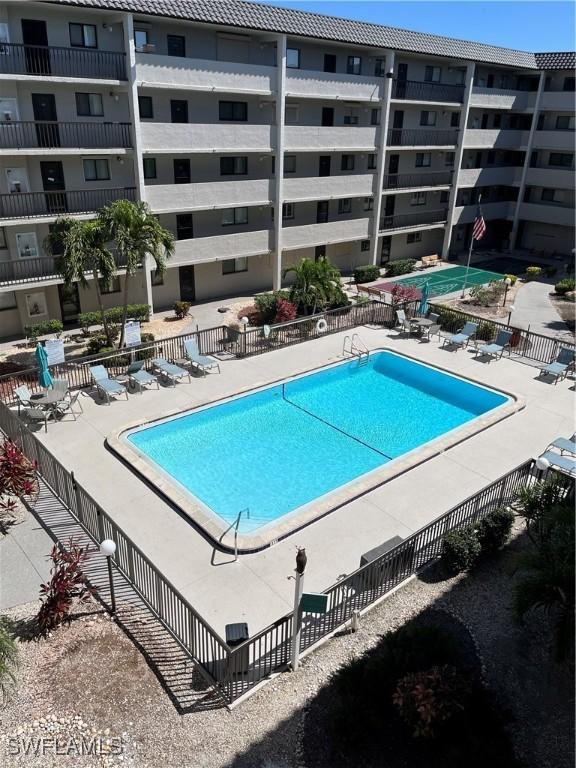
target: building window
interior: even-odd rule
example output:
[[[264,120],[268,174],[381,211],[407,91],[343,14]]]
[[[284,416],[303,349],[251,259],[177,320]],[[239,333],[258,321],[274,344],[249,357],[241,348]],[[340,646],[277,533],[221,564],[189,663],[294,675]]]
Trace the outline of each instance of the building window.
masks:
[[[291,173],[296,173],[296,155],[284,155],[284,174]]]
[[[458,112],[452,112],[451,115],[451,119],[450,123],[451,127],[455,127],[455,128],[459,127],[460,121],[460,113]]]
[[[564,201],[564,194],[562,190],[553,189],[549,188],[542,189],[541,200],[547,202],[559,202],[559,203]]]
[[[372,154],[374,153],[368,155],[367,162],[367,169],[369,170],[373,170],[377,168],[377,161],[376,154]]]
[[[185,57],[185,37],[178,35],[167,35],[167,52],[169,56],[181,57]]]
[[[437,113],[434,111],[423,110],[420,114],[420,126],[435,126],[437,118]]]
[[[360,244],[360,248],[361,252],[366,252],[370,250],[371,241],[369,240],[362,240]]]
[[[151,270],[150,276],[151,280],[151,285],[155,287],[164,286],[164,273],[159,272],[156,270]]]
[[[343,154],[341,158],[341,171],[350,171],[354,170],[355,164],[355,159],[354,155],[350,154]]]
[[[556,117],[556,129],[561,130],[574,130],[575,125],[575,121],[573,116],[565,115],[561,115]]]
[[[75,93],[76,102],[77,116],[104,116],[102,95],[97,93]]]
[[[30,258],[38,256],[38,246],[36,232],[30,233],[16,233],[16,248],[19,256],[23,258]]]
[[[416,153],[416,157],[415,164],[416,167],[430,167],[431,163],[431,153]]]
[[[84,175],[85,181],[93,181],[110,180],[110,176],[109,161],[106,159],[85,159],[83,162]]]
[[[0,227],[0,249],[6,249],[7,247],[6,239],[5,234],[5,229],[2,227]]]
[[[247,102],[233,101],[219,101],[219,119],[222,121],[247,121]]]
[[[564,78],[563,87],[563,91],[574,91],[576,88],[576,78],[574,77],[566,77]]]
[[[372,211],[374,206],[374,202],[373,198],[369,197],[365,197],[364,199],[363,206],[364,211]]]
[[[493,117],[493,128],[499,129],[501,128],[502,120],[502,116],[500,113],[496,113]]]
[[[455,158],[455,153],[453,152],[446,152],[445,155],[445,161],[444,163],[446,167],[452,167],[454,166]]]
[[[440,192],[440,203],[445,204],[447,204],[449,200],[449,192],[445,190]]]
[[[296,48],[287,48],[286,53],[286,64],[287,68],[292,68],[296,69],[300,68],[300,49]]]
[[[248,271],[248,257],[241,257],[234,259],[226,260],[222,262],[222,273],[223,275],[239,273]]]
[[[16,293],[12,291],[8,292],[0,293],[0,311],[15,309],[17,308]]]
[[[194,235],[193,232],[193,215],[188,213],[186,214],[176,214],[176,236],[178,240],[183,240],[192,239]]]
[[[417,242],[421,242],[422,240],[422,233],[420,232],[416,232],[412,233],[407,234],[407,244],[411,244]]]
[[[340,199],[338,202],[338,215],[342,215],[351,213],[352,207],[352,199]]]
[[[231,157],[220,157],[220,176],[231,175],[247,175],[247,156],[233,156]]]
[[[283,220],[294,219],[295,215],[295,207],[294,203],[283,203],[282,208],[282,216]]]
[[[348,56],[347,63],[347,74],[360,75],[361,73],[361,57],[355,56]]]
[[[573,161],[573,155],[566,153],[559,153],[551,152],[549,156],[549,160],[548,165],[558,167],[571,168]]]
[[[243,225],[248,223],[248,207],[239,207],[235,208],[226,209],[222,211],[222,226]]]
[[[144,179],[157,179],[156,158],[145,157],[143,159],[143,163]]]
[[[371,111],[371,119],[370,123],[373,127],[380,124],[380,109],[378,108],[372,108]]]
[[[149,44],[148,31],[144,29],[134,29],[134,39],[136,51],[143,51],[148,44]]]
[[[426,192],[416,192],[411,194],[410,203],[411,206],[418,206],[426,204]]]
[[[114,275],[110,280],[106,281],[103,277],[98,279],[101,295],[119,293],[121,290],[120,278]]]
[[[376,77],[384,77],[386,73],[386,59],[382,58],[377,58],[375,61],[375,68],[374,73]]]
[[[344,125],[357,125],[359,121],[358,115],[355,109],[350,109],[348,114],[344,114],[343,121]]]
[[[285,108],[285,120],[286,124],[297,124],[299,121],[299,104],[287,104]]]
[[[154,115],[153,114],[153,104],[152,97],[148,96],[138,96],[139,111],[139,115],[141,119],[152,119]]]
[[[317,262],[321,259],[327,258],[326,257],[326,245],[325,244],[321,245],[315,246],[315,262]]]
[[[70,43],[72,47],[97,48],[97,40],[96,25],[71,23],[69,25]]]
[[[425,73],[424,80],[427,82],[440,82],[441,76],[441,68],[434,66],[425,66]]]

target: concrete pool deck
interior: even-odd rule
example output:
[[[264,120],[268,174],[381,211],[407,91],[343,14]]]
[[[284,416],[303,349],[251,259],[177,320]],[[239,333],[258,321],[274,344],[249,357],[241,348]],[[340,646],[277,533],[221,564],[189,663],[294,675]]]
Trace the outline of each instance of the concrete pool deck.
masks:
[[[241,557],[235,564],[231,555],[214,550],[209,541],[105,447],[105,439],[114,431],[138,420],[151,420],[168,411],[188,409],[208,400],[215,400],[339,360],[345,332],[242,360],[223,361],[221,375],[213,374],[186,383],[134,395],[107,406],[82,397],[84,413],[77,421],[50,422],[48,432],[38,431],[37,435],[75,476],[194,607],[222,635],[225,624],[246,620],[251,635],[283,615],[292,608],[294,559],[297,545],[307,549],[306,591],[321,591],[358,567],[361,554],[396,535],[405,537],[529,457],[539,455],[553,438],[573,434],[574,380],[553,385],[536,378],[536,369],[505,358],[488,364],[465,350],[453,351],[390,331],[363,327],[356,330],[371,350],[384,346],[495,388],[511,392],[527,404],[524,409],[343,506],[268,549]],[[236,461],[239,471],[250,458],[248,445],[243,456],[223,457],[223,461]]]

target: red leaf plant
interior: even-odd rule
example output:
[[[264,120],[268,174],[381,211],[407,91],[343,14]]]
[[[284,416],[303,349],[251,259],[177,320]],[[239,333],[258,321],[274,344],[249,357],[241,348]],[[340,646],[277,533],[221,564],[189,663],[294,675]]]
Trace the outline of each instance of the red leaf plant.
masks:
[[[19,497],[36,495],[38,491],[37,464],[27,458],[15,443],[7,439],[0,445],[0,508],[7,510],[14,507],[14,500],[2,500],[2,496],[8,496]]]
[[[71,610],[75,599],[80,603],[85,603],[96,593],[96,589],[89,585],[82,569],[89,558],[88,547],[82,547],[71,539],[64,550],[55,545],[50,554],[52,563],[50,580],[40,586],[40,598],[42,603],[37,616],[39,634],[43,637],[64,622],[71,622]]]
[[[395,305],[408,303],[417,301],[421,298],[421,294],[417,287],[395,283],[391,290],[392,304]]]
[[[276,313],[274,323],[280,323],[290,321],[296,319],[297,313],[297,308],[295,304],[281,297],[277,298]]]

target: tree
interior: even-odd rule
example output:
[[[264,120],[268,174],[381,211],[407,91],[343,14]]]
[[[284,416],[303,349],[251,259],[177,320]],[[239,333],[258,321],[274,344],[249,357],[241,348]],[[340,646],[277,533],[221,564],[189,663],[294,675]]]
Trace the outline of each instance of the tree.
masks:
[[[298,265],[284,269],[283,277],[293,273],[296,277],[290,289],[290,301],[297,306],[300,314],[314,314],[318,311],[334,305],[348,304],[348,302],[342,290],[340,280],[341,276],[339,270],[324,257],[314,261],[303,257]]]
[[[70,217],[60,217],[56,221],[50,233],[44,241],[44,248],[49,254],[56,255],[61,247],[63,252],[56,256],[58,269],[67,287],[77,282],[84,288],[88,287],[87,273],[92,273],[102,324],[108,347],[112,344],[110,331],[103,304],[99,278],[108,284],[112,279],[116,269],[116,263],[113,255],[107,247],[106,233],[99,219],[84,221],[74,219]]]
[[[119,348],[123,347],[129,295],[129,287],[131,279],[139,268],[145,265],[146,258],[149,254],[154,260],[157,274],[162,275],[166,268],[166,260],[174,253],[174,236],[162,226],[145,202],[133,202],[126,200],[117,200],[102,208],[97,215],[104,230],[107,240],[114,243],[120,262],[125,268],[123,308]]]

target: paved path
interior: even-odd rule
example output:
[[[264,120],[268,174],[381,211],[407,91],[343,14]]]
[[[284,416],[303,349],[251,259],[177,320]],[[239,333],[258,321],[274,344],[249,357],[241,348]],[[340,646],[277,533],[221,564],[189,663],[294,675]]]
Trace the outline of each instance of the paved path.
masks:
[[[535,281],[526,283],[519,288],[514,300],[515,309],[511,316],[511,324],[527,330],[529,325],[531,331],[542,334],[563,337],[569,340],[573,339],[571,332],[556,310],[550,299],[551,284]]]
[[[23,521],[11,527],[6,535],[0,537],[0,611],[39,599],[39,585],[48,579],[50,566],[47,558],[52,547],[52,539],[40,524],[29,512],[25,510]]]

